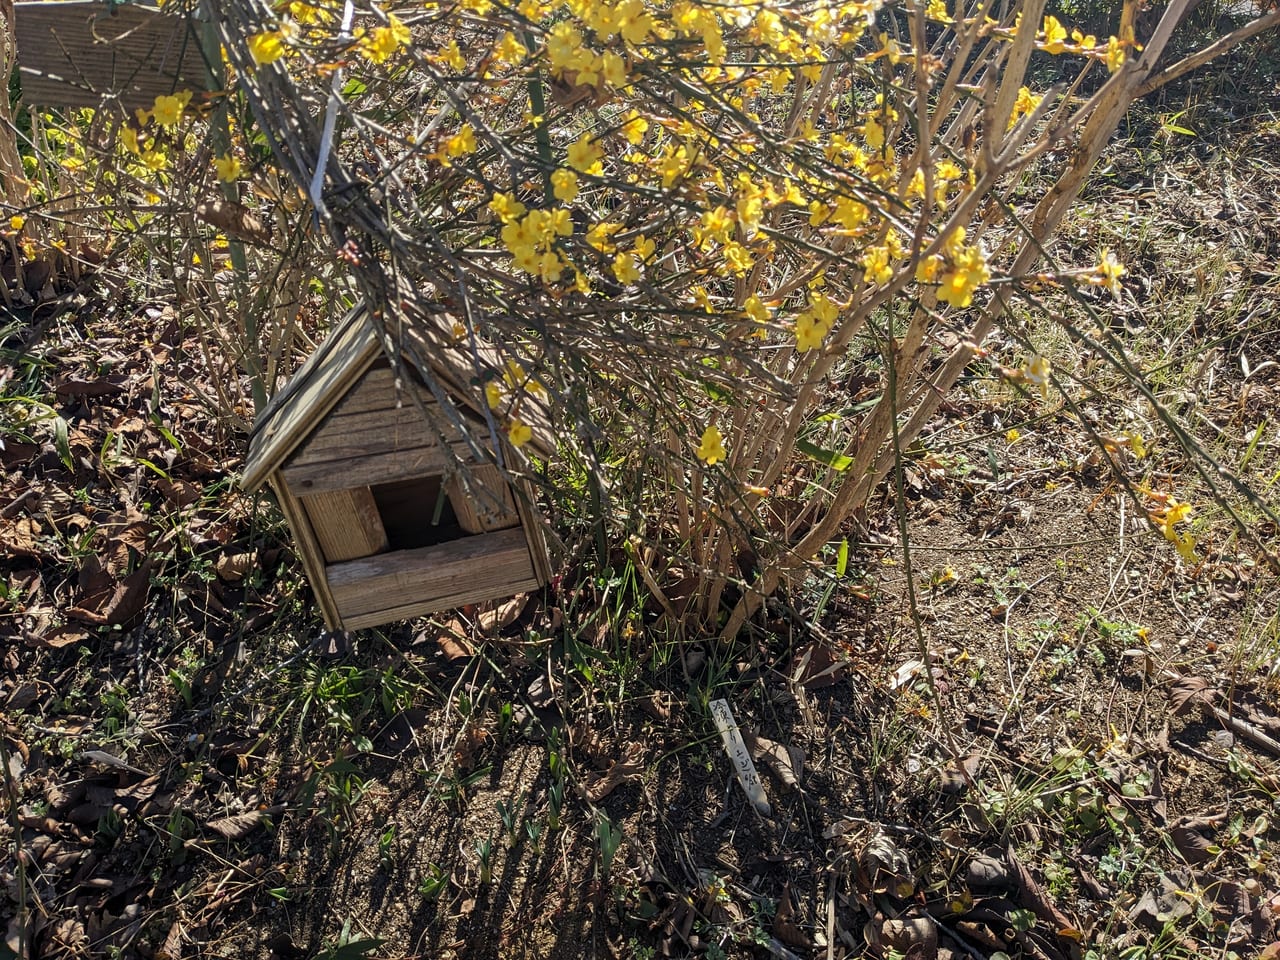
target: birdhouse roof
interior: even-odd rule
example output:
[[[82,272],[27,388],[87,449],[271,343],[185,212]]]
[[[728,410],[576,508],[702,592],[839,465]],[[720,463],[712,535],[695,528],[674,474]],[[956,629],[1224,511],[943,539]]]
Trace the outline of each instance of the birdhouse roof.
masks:
[[[24,102],[47,107],[98,106],[106,96],[126,109],[152,107],[156,97],[184,90],[208,91],[210,76],[201,51],[200,24],[190,17],[165,14],[155,5],[132,3],[111,4],[98,0],[52,0],[9,4],[0,0],[0,10],[11,9]]]
[[[257,416],[240,485],[247,491],[256,490],[301,446],[325,418],[383,354],[376,327],[362,303],[348,313],[319,348]],[[403,347],[413,348],[405,360],[415,369],[409,356],[426,357],[431,377],[461,406],[483,416],[486,409],[483,381],[500,375],[503,365],[496,349],[486,344],[474,352],[454,335],[452,319],[441,314],[425,323],[415,323],[405,331]],[[529,424],[535,434],[527,446],[539,457],[548,458],[554,449],[545,408],[526,395],[519,412],[521,420]]]

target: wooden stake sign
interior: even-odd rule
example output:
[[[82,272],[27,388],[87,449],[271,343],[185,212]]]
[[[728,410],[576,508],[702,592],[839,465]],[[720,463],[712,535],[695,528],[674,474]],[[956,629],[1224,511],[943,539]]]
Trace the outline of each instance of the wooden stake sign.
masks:
[[[158,95],[167,95],[183,89],[206,90],[207,76],[194,23],[185,18],[163,14],[157,8],[129,3],[116,5],[97,0],[56,0],[52,2],[19,2],[14,5],[14,22],[23,101],[32,106],[55,107],[99,106],[104,99],[116,101],[123,109],[150,108]]]

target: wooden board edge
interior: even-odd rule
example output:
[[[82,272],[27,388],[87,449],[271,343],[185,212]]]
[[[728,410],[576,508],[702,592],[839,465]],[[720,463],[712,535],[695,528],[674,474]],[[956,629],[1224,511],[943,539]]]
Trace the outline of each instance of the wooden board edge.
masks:
[[[270,477],[270,484],[293,533],[306,575],[311,583],[327,627],[331,630],[345,629],[343,622],[329,587],[323,556],[302,504],[290,494],[281,476],[274,472]]]
[[[382,354],[380,339],[367,328],[368,321],[362,309],[357,313],[352,312],[332,335],[345,342],[337,342],[327,349],[328,341],[295,375],[275,399],[257,416],[241,481],[242,489],[250,493],[263,483],[304,441]],[[320,402],[281,436],[261,440],[262,447],[255,449],[268,423],[301,397],[307,387],[306,381],[294,386],[295,380],[309,380],[330,360],[346,364],[338,377],[321,395]],[[336,356],[338,351],[350,348],[356,351],[352,358],[344,360]]]
[[[525,535],[538,587],[546,586],[552,580],[548,543],[540,522],[541,512],[537,503],[535,486],[528,479],[520,478],[516,481],[518,490],[514,491],[517,509]]]
[[[400,621],[455,608],[472,603],[481,603],[504,599],[520,593],[536,591],[542,586],[536,578],[517,582],[510,587],[504,587],[501,592],[480,591],[479,595],[463,593],[399,606],[380,611],[356,615],[346,621],[346,629],[363,629]]]

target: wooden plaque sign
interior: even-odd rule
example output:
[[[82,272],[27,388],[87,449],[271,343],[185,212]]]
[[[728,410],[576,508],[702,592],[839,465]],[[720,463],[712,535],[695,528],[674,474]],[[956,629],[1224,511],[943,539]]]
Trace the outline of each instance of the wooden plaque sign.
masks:
[[[190,20],[161,13],[157,8],[130,3],[112,6],[102,0],[47,0],[43,2],[17,2],[14,7],[14,24],[23,101],[31,105],[49,107],[97,106],[105,99],[113,99],[127,110],[152,106],[156,97],[184,89],[206,90],[207,78],[196,29]]]

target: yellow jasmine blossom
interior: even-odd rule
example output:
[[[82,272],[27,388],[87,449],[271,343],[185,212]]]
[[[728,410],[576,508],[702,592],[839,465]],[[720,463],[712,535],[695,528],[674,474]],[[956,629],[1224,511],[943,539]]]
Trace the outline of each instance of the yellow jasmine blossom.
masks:
[[[501,386],[496,382],[490,381],[485,388],[485,394],[488,407],[495,410],[501,406],[503,399],[503,392]]]
[[[709,466],[726,459],[727,455],[723,442],[723,437],[717,426],[709,425],[702,433],[700,446],[696,450],[697,457]]]
[[[1122,289],[1120,278],[1127,272],[1125,267],[1118,262],[1111,250],[1103,248],[1099,264],[1094,268],[1101,280],[1101,284],[1117,296],[1121,293]]]
[[[282,32],[277,30],[260,33],[249,37],[247,43],[250,54],[255,63],[259,65],[269,64],[281,58],[285,52]]]
[[[597,175],[602,172],[603,166],[601,162],[603,155],[602,149],[593,142],[589,134],[584,133],[568,147],[567,160],[569,166],[580,172]]]
[[[1174,545],[1180,555],[1188,562],[1198,562],[1199,558],[1195,553],[1196,539],[1188,533],[1183,533],[1175,529],[1175,525],[1186,520],[1192,511],[1191,504],[1171,499],[1161,517],[1158,512],[1155,516],[1166,539]]]
[[[748,318],[759,324],[764,324],[768,322],[770,318],[770,314],[768,308],[758,295],[753,294],[744,302],[743,309]]]
[[[1033,113],[1042,100],[1042,96],[1033,94],[1028,87],[1022,86],[1019,90],[1008,125],[1011,130],[1022,116]]]
[[[642,262],[649,260],[656,251],[656,243],[641,233],[635,240],[633,251],[636,257]]]
[[[554,195],[556,199],[566,203],[571,203],[577,196],[579,189],[578,177],[572,170],[561,169],[554,172],[551,177]]]
[[[754,260],[746,247],[736,241],[731,241],[723,247],[726,270],[736,276],[740,276],[746,273],[754,264]]]
[[[495,194],[488,207],[497,215],[502,223],[509,224],[523,216],[526,211],[525,205],[516,199],[513,193],[500,193]]]
[[[1045,16],[1043,28],[1044,39],[1043,48],[1046,52],[1055,55],[1065,52],[1065,42],[1068,36],[1066,28],[1053,16]]]
[[[447,166],[451,165],[449,160],[474,153],[477,148],[477,144],[474,133],[474,129],[471,124],[465,123],[457,133],[444,140],[442,162]]]
[[[192,95],[188,90],[184,95],[160,95],[155,98],[151,114],[157,124],[166,127],[171,127],[176,125],[180,119],[184,110]]]
[[[968,307],[972,301],[973,294],[977,288],[990,280],[990,274],[981,250],[976,247],[965,247],[952,256],[953,263],[951,271],[943,275],[938,295],[938,299],[958,308]]]
[[[626,115],[622,126],[622,130],[627,140],[633,145],[638,145],[643,141],[645,134],[649,128],[649,122],[634,109]]]
[[[233,182],[240,177],[242,170],[240,161],[233,154],[226,154],[215,158],[214,165],[217,177],[221,182],[228,183]]]
[[[607,254],[616,252],[616,247],[612,241],[612,236],[621,229],[621,223],[603,221],[594,225],[589,229],[586,237],[588,244],[598,251]]]
[[[411,39],[410,29],[391,13],[388,26],[376,27],[363,38],[360,44],[361,53],[373,63],[381,64],[390,58],[400,47],[409,43]]]
[[[512,417],[507,432],[508,438],[514,447],[519,448],[532,439],[533,433],[530,427],[517,418]]]
[[[1123,65],[1126,59],[1126,54],[1123,46],[1120,40],[1114,36],[1110,36],[1108,40],[1105,58],[1105,62],[1109,72],[1114,73]]]
[[[612,267],[613,272],[618,281],[626,286],[635,283],[641,278],[642,273],[633,254],[625,252],[619,252],[615,257]]]
[[[1023,371],[1026,380],[1039,389],[1042,398],[1047,399],[1050,384],[1051,362],[1044,356],[1036,355],[1027,365]]]
[[[893,272],[890,260],[890,251],[885,246],[871,246],[865,251],[861,262],[864,269],[864,282],[879,286],[887,283],[893,278]]]
[[[518,64],[527,56],[528,52],[526,48],[515,39],[513,32],[507,31],[495,51],[497,58],[509,64]]]

